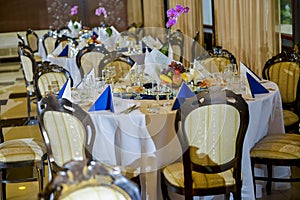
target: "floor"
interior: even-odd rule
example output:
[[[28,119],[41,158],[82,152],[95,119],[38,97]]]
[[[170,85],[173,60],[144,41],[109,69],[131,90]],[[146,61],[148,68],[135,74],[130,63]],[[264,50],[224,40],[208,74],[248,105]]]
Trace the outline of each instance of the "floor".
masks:
[[[0,101],[10,94],[15,94],[12,96],[19,97],[9,99],[5,106],[1,106],[1,120],[6,119],[7,122],[15,118],[22,119],[24,118],[25,120],[20,122],[21,123],[25,122],[27,116],[26,109],[26,99],[24,95],[26,93],[22,71],[20,69],[20,65],[18,61],[12,60],[8,60],[5,62],[0,62]],[[37,199],[38,190],[38,186],[37,182],[32,182],[28,183],[8,184],[7,187],[7,199],[12,200],[18,200]],[[285,190],[273,190],[271,195],[268,195],[263,191],[261,200],[282,200],[289,199],[293,200],[300,199],[300,183],[291,183],[291,189]],[[4,134],[5,140],[8,140],[23,137],[36,137],[40,138],[41,136],[39,129],[37,125],[28,125],[25,132],[22,128],[11,127],[3,128],[2,130]],[[292,172],[293,175],[300,176],[300,169],[294,169],[293,167]],[[35,115],[36,111],[37,110],[33,109],[31,116]],[[20,173],[23,175],[29,172],[25,170]],[[34,174],[30,169],[29,174]],[[15,175],[16,171],[11,173]]]

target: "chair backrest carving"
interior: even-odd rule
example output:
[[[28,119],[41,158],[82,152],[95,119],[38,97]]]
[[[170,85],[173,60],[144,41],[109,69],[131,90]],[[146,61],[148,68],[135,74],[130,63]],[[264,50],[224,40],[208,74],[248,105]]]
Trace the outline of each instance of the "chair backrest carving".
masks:
[[[98,162],[94,161],[89,162],[83,161],[71,161],[66,164],[67,171],[62,171],[57,174],[47,186],[44,192],[39,193],[39,199],[43,200],[50,199],[51,194],[54,194],[54,199],[108,199],[131,200],[140,200],[141,198],[138,187],[132,182],[122,175],[121,175],[119,171],[107,167]]]

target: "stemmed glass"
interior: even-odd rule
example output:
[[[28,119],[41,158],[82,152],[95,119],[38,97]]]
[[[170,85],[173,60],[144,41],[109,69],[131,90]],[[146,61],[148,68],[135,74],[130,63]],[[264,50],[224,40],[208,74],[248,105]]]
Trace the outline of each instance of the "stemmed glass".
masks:
[[[156,95],[156,100],[159,105],[159,99],[160,101],[159,95],[160,95],[162,91],[162,86],[161,88],[160,82],[156,82],[158,83],[152,88],[153,93]]]
[[[144,74],[144,66],[142,65],[138,65],[133,69],[131,70],[130,74],[130,78],[132,85],[132,87],[134,91],[137,95],[134,99],[141,100],[139,99],[143,99],[142,98],[140,94],[143,90]]]
[[[107,69],[107,78],[109,83],[113,84],[115,80],[116,72],[115,66],[108,66]]]
[[[163,104],[166,106],[170,106],[171,104],[170,100],[170,96],[172,93],[172,88],[169,87],[169,85],[164,85],[163,89],[162,87],[162,92],[166,95],[166,99],[167,101]]]

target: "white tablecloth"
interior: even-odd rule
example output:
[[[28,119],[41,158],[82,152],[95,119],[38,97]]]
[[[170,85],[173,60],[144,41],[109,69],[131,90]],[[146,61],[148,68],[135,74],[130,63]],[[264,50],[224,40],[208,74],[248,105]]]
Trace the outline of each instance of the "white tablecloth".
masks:
[[[79,84],[81,80],[81,76],[80,72],[76,63],[76,57],[56,57],[50,54],[47,57],[47,61],[50,61],[51,63],[56,64],[63,67],[70,72],[70,74],[73,80],[73,85],[74,87]]]
[[[142,188],[147,194],[142,195],[144,199],[161,199],[159,175],[156,170],[158,170],[165,165],[174,161],[180,157],[181,153],[181,148],[176,136],[174,128],[174,123],[175,111],[170,111],[170,107],[160,107],[160,114],[149,114],[145,111],[147,106],[150,101],[141,101],[143,105],[141,109],[145,114],[139,111],[135,111],[127,115],[115,115],[107,111],[101,111],[91,112],[90,114],[96,126],[96,139],[93,152],[93,156],[98,160],[106,162],[109,164],[119,164],[126,165],[140,158],[152,158],[142,163],[137,163],[145,166],[148,173],[142,178]],[[276,89],[267,94],[261,94],[256,96],[255,101],[248,101],[250,116],[249,124],[244,143],[242,167],[243,179],[242,198],[251,200],[255,199],[250,158],[250,150],[257,142],[267,134],[280,133],[284,133],[284,125],[283,120],[280,94],[277,85],[271,82],[267,82],[264,86]],[[278,174],[285,176],[289,176],[289,168],[284,168],[279,172],[275,171],[275,175]],[[116,153],[115,148],[117,142],[122,149],[122,154]]]

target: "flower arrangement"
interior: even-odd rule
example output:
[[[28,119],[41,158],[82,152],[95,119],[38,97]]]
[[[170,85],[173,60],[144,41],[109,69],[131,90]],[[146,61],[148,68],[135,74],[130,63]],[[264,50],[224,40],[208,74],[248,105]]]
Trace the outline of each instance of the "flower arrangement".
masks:
[[[99,6],[95,11],[95,15],[99,16],[99,18],[102,14],[104,18],[102,24],[103,27],[104,25],[104,27],[106,26],[105,21],[105,20],[107,17],[107,12],[105,8],[106,7],[101,7],[101,4],[99,4]],[[106,29],[106,31],[109,37],[112,35],[112,29],[110,27],[106,27]]]
[[[71,8],[70,12],[70,16],[73,18],[69,21],[68,26],[68,28],[71,30],[72,34],[73,37],[77,37],[79,33],[79,32],[82,28],[81,22],[78,22],[78,7],[79,6],[75,5]]]
[[[172,83],[175,85],[180,85],[182,81],[182,80],[187,81],[188,79],[185,68],[183,66],[181,63],[178,63],[174,61],[172,61],[168,68],[163,69],[160,75],[160,78],[163,82],[168,83]]]
[[[179,4],[174,8],[169,8],[171,9],[167,10],[167,14],[168,20],[165,27],[170,28],[176,24],[177,22],[178,17],[185,13],[188,13],[189,9],[189,7],[184,7]]]
[[[70,13],[71,17],[72,15],[73,20],[70,21],[74,24],[73,25],[74,29],[81,29],[81,24],[82,23],[78,22],[78,7],[79,6],[75,5],[71,8]]]

